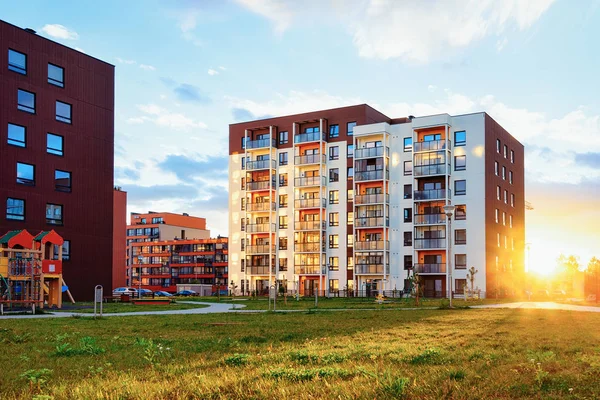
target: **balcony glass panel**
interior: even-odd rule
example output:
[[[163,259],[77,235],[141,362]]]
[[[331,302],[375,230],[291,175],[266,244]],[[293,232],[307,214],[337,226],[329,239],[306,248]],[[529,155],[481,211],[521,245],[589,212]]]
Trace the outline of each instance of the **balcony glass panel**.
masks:
[[[415,225],[426,224],[445,224],[446,220],[446,215],[444,214],[415,214],[414,217],[414,223]]]
[[[270,147],[276,147],[276,140],[274,139],[259,139],[257,140],[248,140],[246,143],[246,149],[256,149]]]
[[[248,182],[246,184],[246,190],[250,191],[263,190],[274,189],[276,186],[274,180],[273,182],[272,180],[271,185],[268,180],[264,181]]]
[[[294,143],[298,144],[299,143],[303,143],[307,142],[325,140],[325,134],[320,132],[315,132],[311,133],[308,133],[296,134],[294,138]]]
[[[309,155],[295,156],[295,165],[315,164],[322,163],[326,163],[326,158],[324,154],[313,154]]]
[[[442,249],[446,248],[446,239],[444,238],[437,238],[433,239],[414,239],[414,248],[417,249]]]
[[[246,253],[249,254],[264,254],[275,253],[275,246],[273,245],[247,245],[245,248]]]
[[[259,203],[248,203],[246,206],[246,210],[250,212],[270,211],[268,210],[274,211],[275,209],[275,204],[274,202],[268,203],[270,202],[261,202]]]
[[[446,265],[444,264],[415,264],[414,266],[414,270],[415,272],[420,274],[435,273],[446,273]]]
[[[433,164],[435,165],[419,166],[413,166],[413,175],[416,176],[441,175],[445,175],[447,170],[450,171],[450,167],[445,164]]]
[[[295,265],[294,270],[295,268],[295,274],[301,274],[305,275],[308,274],[317,275],[321,274],[325,275],[326,274],[326,270],[325,266],[321,266],[317,265]]]
[[[365,204],[370,204],[383,203],[385,198],[385,203],[389,203],[389,194],[366,194],[362,195],[356,195],[354,198],[354,202],[356,205]]]
[[[276,228],[275,229],[275,224],[270,224],[266,223],[264,224],[246,224],[246,232],[251,233],[260,233],[267,232],[272,231],[270,232],[275,232]]]
[[[296,221],[294,225],[295,226],[295,230],[324,230],[326,229],[325,222],[319,221]]]
[[[446,148],[450,148],[451,145],[450,141],[442,140],[437,140],[435,141],[431,141],[417,142],[413,144],[414,152],[430,151],[439,150],[445,150]]]
[[[389,227],[389,217],[363,217],[359,218],[354,218],[354,226],[358,228],[365,227],[383,227],[385,222],[385,227]]]
[[[384,179],[384,171],[382,170],[375,170],[373,171],[355,171],[354,177],[355,181],[359,181],[378,180]],[[385,179],[389,181],[389,170],[385,170]]]
[[[296,209],[307,208],[325,208],[326,206],[326,199],[313,198],[311,199],[295,199],[294,205]]]
[[[389,250],[389,241],[354,241],[354,247],[355,251],[367,251],[384,250]]]
[[[258,161],[253,161],[247,162],[246,167],[248,171],[264,169],[274,169],[276,168],[276,164],[275,160],[256,160]]]
[[[325,247],[324,242],[321,246],[321,244],[317,242],[313,242],[311,243],[295,243],[294,248],[295,252],[309,252],[316,253],[323,252],[325,251]]]
[[[256,266],[252,265],[248,266],[247,264],[246,269],[250,275],[269,275],[269,266],[267,265],[258,265]],[[273,265],[271,268],[271,274],[275,274],[275,268]]]
[[[385,156],[389,156],[389,147],[380,146],[380,147],[361,148],[355,150],[354,157],[355,159],[360,158],[382,157],[385,151]]]
[[[414,201],[423,200],[431,200],[446,199],[446,189],[433,189],[431,190],[423,190],[414,192]],[[448,196],[450,196],[450,191],[448,191]]]
[[[326,186],[326,182],[325,177],[313,176],[315,177],[299,177],[295,178],[295,186],[297,187],[318,186]]]
[[[354,266],[354,270],[355,274],[383,274],[384,268],[383,264],[357,264]],[[389,274],[389,264],[387,264],[386,267],[386,274]]]

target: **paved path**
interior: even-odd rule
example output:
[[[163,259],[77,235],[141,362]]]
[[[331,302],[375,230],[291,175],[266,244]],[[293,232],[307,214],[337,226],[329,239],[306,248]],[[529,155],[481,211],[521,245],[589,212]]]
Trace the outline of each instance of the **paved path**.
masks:
[[[182,301],[177,301],[179,303],[205,305],[209,307],[178,310],[152,311],[127,312],[123,313],[104,313],[103,317],[143,316],[148,315],[186,315],[220,313],[259,313],[266,312],[266,310],[244,310],[245,305],[241,304],[223,303],[213,303]],[[585,312],[600,312],[600,307],[588,306],[583,306],[550,302],[516,302],[514,303],[509,303],[469,306],[475,309],[546,309]],[[73,316],[90,317],[94,314],[87,313],[55,312],[56,313],[29,315],[8,315],[0,316],[0,321],[6,319],[60,318],[72,317]],[[326,311],[330,312],[343,311],[394,311],[398,310],[409,311],[431,309],[437,309],[429,307],[423,307],[419,308],[356,309],[319,309],[319,311]],[[279,310],[276,312],[307,312],[306,308],[296,310]]]

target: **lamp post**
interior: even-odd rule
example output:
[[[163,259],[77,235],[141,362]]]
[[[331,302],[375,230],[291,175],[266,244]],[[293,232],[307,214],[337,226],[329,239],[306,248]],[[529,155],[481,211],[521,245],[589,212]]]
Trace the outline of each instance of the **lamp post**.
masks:
[[[447,248],[446,265],[448,277],[449,293],[449,306],[452,307],[452,287],[453,283],[452,278],[452,265],[451,261],[452,253],[452,216],[455,210],[455,206],[449,204],[444,206],[444,211],[447,217],[447,223],[448,227],[446,236],[447,238]]]
[[[139,254],[137,258],[138,260],[138,267],[139,271],[138,282],[138,299],[141,299],[141,284],[142,266],[141,268],[143,257],[140,255]]]

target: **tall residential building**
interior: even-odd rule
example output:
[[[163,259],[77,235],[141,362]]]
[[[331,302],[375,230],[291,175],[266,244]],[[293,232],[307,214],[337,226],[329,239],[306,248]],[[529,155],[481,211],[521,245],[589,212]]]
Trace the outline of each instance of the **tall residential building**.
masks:
[[[93,295],[94,286],[100,284],[109,289],[113,284],[113,171],[114,149],[114,66],[85,54],[39,36],[32,29],[22,29],[0,20],[0,87],[2,98],[0,102],[0,199],[6,207],[0,221],[0,232],[26,229],[32,232],[54,230],[66,240],[63,246],[63,276],[76,300],[90,299]]]
[[[276,280],[289,290],[310,296],[315,291],[346,295],[366,295],[384,290],[387,294],[404,290],[413,271],[418,272],[423,282],[424,295],[431,297],[447,296],[450,288],[459,296],[467,282],[467,269],[475,266],[474,286],[485,296],[507,296],[517,291],[524,272],[524,147],[485,113],[451,116],[447,114],[391,119],[366,104],[230,125],[230,205],[230,279],[244,291],[257,290],[264,293]],[[447,221],[444,205],[455,205],[452,221]]]

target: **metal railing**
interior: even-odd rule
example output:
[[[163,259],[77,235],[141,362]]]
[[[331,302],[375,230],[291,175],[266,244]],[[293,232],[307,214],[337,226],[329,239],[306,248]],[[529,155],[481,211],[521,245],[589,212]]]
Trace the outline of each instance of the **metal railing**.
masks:
[[[444,140],[439,140],[435,141],[431,141],[417,142],[413,143],[413,152],[419,152],[439,150],[445,150],[446,148],[450,148],[452,142]]]
[[[443,214],[415,214],[414,217],[414,224],[416,225],[433,224],[445,224],[446,220],[446,215],[442,213]]]
[[[317,230],[324,230],[326,229],[326,225],[324,221],[295,221],[294,225],[294,229],[297,230],[310,230],[308,231]]]
[[[264,223],[260,224],[246,224],[246,226],[245,231],[249,233],[265,233],[271,231],[271,232],[275,232],[276,228],[276,226],[273,222],[272,224],[267,223]]]
[[[383,274],[384,272],[384,265],[381,263],[377,264],[355,264],[354,269],[355,274]],[[389,264],[386,264],[385,268],[386,274],[389,274]]]
[[[246,268],[247,272],[251,275],[269,275],[269,266],[267,265],[252,265],[248,266],[247,264]],[[275,274],[275,265],[271,266],[271,274]]]
[[[250,212],[269,211],[273,211],[276,209],[275,204],[276,206],[275,202],[261,202],[259,203],[247,203],[246,206],[246,210]]]
[[[308,133],[296,134],[294,138],[294,143],[298,144],[299,143],[303,143],[307,142],[325,140],[325,136],[324,132],[315,132],[311,133]]]
[[[416,263],[418,264],[414,264],[414,270],[415,272],[420,274],[437,273],[446,273],[446,264],[440,264],[436,263],[432,264],[420,263]]]
[[[389,217],[363,217],[359,218],[355,218],[354,223],[355,227],[383,227],[385,222],[385,226],[388,227],[389,225]]]
[[[256,149],[268,147],[276,147],[276,140],[274,139],[258,139],[256,140],[250,140],[246,141],[246,149]]]
[[[446,199],[446,189],[432,189],[430,190],[420,190],[414,191],[414,201],[423,200],[431,200]],[[448,191],[448,197],[450,197],[450,191]]]
[[[271,159],[272,160],[262,160],[250,161],[246,163],[246,170],[250,171],[254,170],[267,169],[276,169],[276,164],[275,160]]]
[[[435,238],[433,239],[414,239],[413,244],[415,249],[446,249],[446,238]]]
[[[354,247],[355,251],[365,251],[384,250],[389,250],[390,246],[389,241],[383,241],[354,241]]]
[[[294,246],[294,251],[297,252],[308,252],[315,253],[324,252],[325,250],[325,244],[320,245],[320,243],[316,242],[312,242],[310,243],[295,243]]]
[[[354,156],[355,159],[363,158],[382,157],[385,150],[385,156],[389,156],[389,147],[379,146],[381,147],[375,147],[355,149]]]
[[[385,198],[385,203],[389,203],[389,194],[366,194],[362,195],[355,195],[354,197],[354,201],[355,205],[366,204],[370,204],[383,203]]]
[[[295,199],[294,203],[295,209],[310,208],[325,208],[326,206],[326,199],[322,198],[321,199],[317,198],[314,198],[310,199]]]
[[[264,254],[275,253],[275,245],[247,245],[245,246],[246,254]]]
[[[323,154],[310,154],[312,155],[307,155],[295,156],[294,161],[295,165],[316,164],[322,164],[326,163],[326,156]]]
[[[326,180],[324,176],[314,176],[312,177],[298,177],[294,178],[294,184],[296,187],[319,186],[326,186]]]
[[[375,170],[373,171],[355,171],[354,177],[355,181],[359,181],[378,180],[384,179],[389,180],[389,170],[385,170],[385,174],[384,175],[384,170]]]

